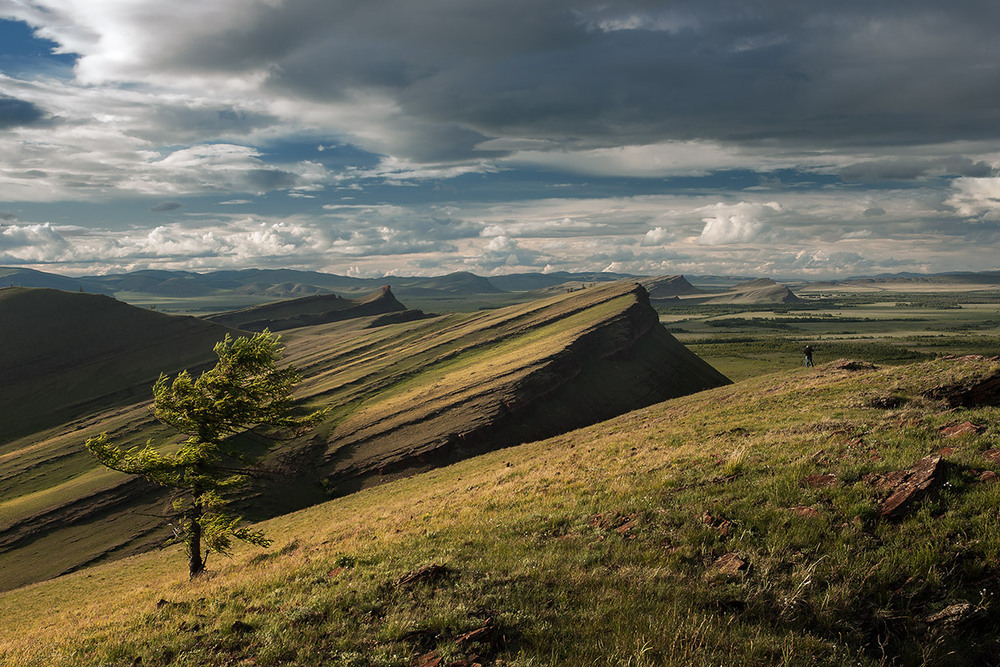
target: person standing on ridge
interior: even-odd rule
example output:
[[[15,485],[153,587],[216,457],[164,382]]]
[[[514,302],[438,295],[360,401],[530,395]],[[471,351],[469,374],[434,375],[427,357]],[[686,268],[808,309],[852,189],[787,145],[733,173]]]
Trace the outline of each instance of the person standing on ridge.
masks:
[[[810,345],[806,345],[804,349],[805,361],[805,367],[814,367],[813,358],[813,349]]]

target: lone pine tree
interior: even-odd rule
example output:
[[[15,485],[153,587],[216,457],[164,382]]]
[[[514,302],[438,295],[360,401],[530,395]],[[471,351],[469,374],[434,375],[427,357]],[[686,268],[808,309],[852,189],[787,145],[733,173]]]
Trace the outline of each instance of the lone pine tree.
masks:
[[[176,490],[176,499],[173,505],[178,521],[175,531],[186,544],[191,579],[203,572],[209,550],[227,554],[234,538],[265,547],[270,543],[261,531],[241,526],[242,517],[226,511],[227,495],[247,481],[249,459],[232,436],[258,425],[296,429],[308,428],[324,415],[326,411],[317,411],[302,417],[292,416],[291,388],[301,379],[297,369],[277,366],[283,352],[279,337],[266,330],[251,337],[232,338],[228,335],[213,348],[219,359],[215,367],[203,373],[195,380],[187,370],[172,379],[162,374],[153,387],[155,416],[162,422],[189,436],[175,453],[162,453],[149,440],[145,446],[124,450],[109,441],[106,433],[86,441],[86,447],[104,466],[121,472],[143,476],[153,482]]]

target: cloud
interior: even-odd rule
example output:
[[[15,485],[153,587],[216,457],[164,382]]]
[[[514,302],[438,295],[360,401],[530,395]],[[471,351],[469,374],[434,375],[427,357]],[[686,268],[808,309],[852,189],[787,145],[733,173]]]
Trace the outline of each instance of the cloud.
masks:
[[[167,202],[162,202],[150,208],[150,211],[159,212],[167,212],[176,210],[182,207],[182,204],[180,202],[172,201],[165,201]]]
[[[561,150],[700,141],[753,143],[763,139],[809,144],[911,143],[992,137],[997,96],[991,75],[996,56],[988,46],[1000,11],[985,3],[957,2],[946,7],[893,0],[876,5],[857,1],[839,3],[836,8],[776,7],[760,1],[727,6],[726,12],[692,0],[663,5],[642,0],[603,3],[562,0],[496,0],[462,5],[446,0],[413,3],[396,0],[362,6],[342,0],[221,0],[211,3],[92,3],[81,0],[42,0],[5,9],[4,13],[30,22],[67,52],[78,53],[77,76],[87,86],[105,86],[125,82],[174,91],[210,91],[220,103],[256,96],[273,101],[260,119],[236,107],[231,116],[203,115],[211,123],[269,123],[267,113],[312,123],[323,113],[356,143],[396,157],[421,162],[444,162],[482,157],[484,152],[545,140]]]
[[[719,245],[751,242],[759,239],[770,226],[759,218],[780,211],[782,206],[774,201],[762,204],[743,202],[733,205],[719,203],[708,209],[713,215],[703,218],[705,225],[697,241],[701,245]]]
[[[952,183],[953,191],[945,203],[954,209],[958,215],[967,218],[982,217],[996,218],[1000,212],[1000,178],[995,177],[987,178],[971,178],[967,177],[957,179]]]
[[[15,127],[35,125],[41,122],[46,116],[45,112],[33,103],[4,95],[0,93],[0,129],[7,129]]]
[[[930,159],[922,158],[893,158],[852,164],[844,167],[841,171],[842,177],[847,180],[877,181],[884,180],[912,180],[944,175],[958,176],[981,177],[992,175],[996,169],[985,161],[974,161],[968,157],[950,156],[943,158]]]
[[[673,240],[673,234],[662,227],[657,227],[647,231],[642,240],[641,244],[645,246],[658,246]]]

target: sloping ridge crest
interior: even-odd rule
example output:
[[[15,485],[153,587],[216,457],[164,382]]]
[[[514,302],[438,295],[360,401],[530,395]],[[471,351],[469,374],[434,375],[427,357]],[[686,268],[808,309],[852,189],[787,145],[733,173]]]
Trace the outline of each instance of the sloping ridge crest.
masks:
[[[494,321],[484,321],[484,328],[508,328],[494,355],[484,355],[480,362],[455,374],[464,373],[465,382],[449,382],[446,377],[433,385],[414,388],[383,408],[357,412],[337,427],[327,444],[326,465],[329,484],[345,492],[403,474],[408,474],[499,448],[548,437],[603,420],[660,401],[729,383],[728,379],[684,347],[663,328],[644,288],[636,283],[621,282],[577,292],[562,299],[543,300],[545,304],[575,305],[554,316],[542,304],[532,311],[504,319],[493,312]],[[572,331],[561,334],[562,345],[516,346],[516,340],[548,326],[558,327],[570,318],[581,320]],[[628,302],[601,316],[587,314],[589,309],[602,308],[621,298]],[[476,352],[474,347],[450,354],[449,358]]]

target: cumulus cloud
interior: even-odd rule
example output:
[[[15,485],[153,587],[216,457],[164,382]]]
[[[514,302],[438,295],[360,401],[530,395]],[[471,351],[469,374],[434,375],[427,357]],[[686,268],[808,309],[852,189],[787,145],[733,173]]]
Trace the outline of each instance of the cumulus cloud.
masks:
[[[992,177],[988,178],[960,178],[955,180],[952,185],[954,190],[946,201],[947,205],[955,209],[958,215],[967,218],[983,216],[993,218],[1000,214],[1000,178]]]
[[[701,245],[719,245],[757,241],[770,226],[760,218],[782,210],[781,204],[774,202],[762,203],[741,202],[734,205],[719,203],[707,210],[713,215],[703,218],[705,225],[697,241]]]
[[[656,227],[646,232],[646,233],[643,237],[641,244],[645,246],[655,246],[662,245],[672,240],[673,238],[673,234],[662,227]]]

